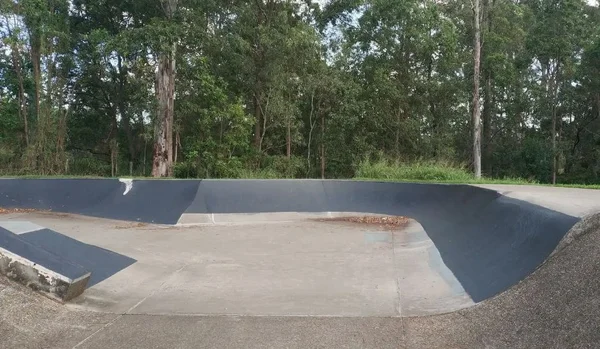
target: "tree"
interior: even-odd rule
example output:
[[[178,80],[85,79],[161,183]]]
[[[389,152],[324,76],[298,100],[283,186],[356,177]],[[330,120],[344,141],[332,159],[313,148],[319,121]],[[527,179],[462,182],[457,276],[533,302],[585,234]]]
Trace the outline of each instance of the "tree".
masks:
[[[158,56],[156,79],[157,113],[157,119],[155,125],[155,137],[152,174],[155,177],[161,177],[172,176],[173,172],[172,164],[173,162],[173,130],[174,114],[175,92],[175,72],[176,52],[177,42],[171,39],[163,38]],[[161,0],[161,5],[167,21],[172,21],[177,10],[178,0]]]
[[[480,39],[481,35],[480,20],[480,0],[473,0],[474,34],[473,60],[474,64],[473,85],[473,99],[472,104],[473,116],[472,120],[473,134],[473,162],[475,178],[481,178],[481,129],[479,88],[480,78],[480,64],[481,44]]]
[[[583,22],[583,11],[585,7],[582,0],[562,0],[558,1],[527,2],[533,12],[535,21],[528,36],[530,51],[533,57],[536,71],[540,76],[542,91],[539,109],[544,119],[550,119],[550,131],[552,163],[551,168],[551,183],[556,184],[559,164],[559,137],[558,133],[562,118],[559,114],[559,102],[565,83],[571,74],[573,65],[580,50],[585,26]]]
[[[285,0],[120,0],[0,0],[0,171],[7,174],[142,175],[189,177],[301,177],[346,178],[354,176],[364,159],[384,160],[389,163],[438,162],[466,167],[471,163],[477,176],[526,178],[542,182],[577,182],[600,183],[598,53],[600,9],[581,0],[468,0],[446,1],[422,0],[339,0],[324,2]]]

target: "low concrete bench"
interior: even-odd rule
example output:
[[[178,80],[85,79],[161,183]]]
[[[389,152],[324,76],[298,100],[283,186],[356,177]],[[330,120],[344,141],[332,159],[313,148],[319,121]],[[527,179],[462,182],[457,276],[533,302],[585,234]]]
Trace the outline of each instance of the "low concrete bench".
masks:
[[[91,274],[82,267],[23,239],[18,235],[0,226],[0,273],[15,281],[25,285],[63,303],[80,295],[86,288]]]

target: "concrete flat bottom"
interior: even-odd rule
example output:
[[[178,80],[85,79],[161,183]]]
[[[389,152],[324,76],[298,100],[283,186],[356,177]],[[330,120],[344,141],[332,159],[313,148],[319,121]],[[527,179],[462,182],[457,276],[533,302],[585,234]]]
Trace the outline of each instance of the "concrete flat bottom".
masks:
[[[5,215],[1,217],[33,221],[82,239],[89,243],[103,243],[122,252],[134,254],[141,261],[88,289],[96,296],[86,295],[85,303],[65,307],[22,286],[0,278],[0,348],[77,348],[81,349],[104,348],[241,348],[245,349],[282,348],[432,349],[463,348],[595,348],[600,341],[598,321],[600,314],[600,235],[598,217],[586,222],[585,232],[564,247],[527,279],[498,296],[471,307],[447,314],[419,317],[240,316],[135,314],[140,306],[152,303],[153,296],[174,288],[172,280],[185,265],[195,247],[200,251],[212,248],[223,254],[224,246],[180,246],[177,238],[186,237],[192,240],[220,236],[226,227],[213,227],[207,230],[184,230],[59,215],[31,214],[25,215]],[[404,234],[408,241],[394,238],[392,244],[412,244],[414,250],[422,250],[417,234]],[[374,231],[367,229],[363,233],[363,242],[385,244],[390,242],[386,235],[365,235]],[[124,303],[131,304],[130,313],[107,313],[95,311],[81,311],[77,308],[100,310],[124,308]],[[249,239],[244,240],[253,252],[253,246],[264,244],[263,237],[253,242]],[[193,308],[206,301],[200,296],[190,304]],[[261,228],[270,232],[270,226],[262,225],[249,229],[246,233]],[[179,256],[167,250],[183,250]],[[357,238],[354,233],[348,233],[350,241]],[[288,225],[273,225],[273,228],[282,228]],[[345,227],[334,224],[336,230]],[[319,227],[329,224],[315,224]]]
[[[84,294],[71,302],[69,306],[88,310],[124,314],[248,315],[271,316],[356,316],[402,317],[444,313],[467,307],[473,303],[441,259],[434,245],[418,223],[413,221],[407,228],[397,231],[387,231],[371,226],[334,222],[305,221],[286,223],[263,223],[227,226],[171,227],[119,222],[86,217],[45,214],[16,215],[15,220],[24,218],[86,243],[105,248],[132,258],[137,262],[88,289]]]

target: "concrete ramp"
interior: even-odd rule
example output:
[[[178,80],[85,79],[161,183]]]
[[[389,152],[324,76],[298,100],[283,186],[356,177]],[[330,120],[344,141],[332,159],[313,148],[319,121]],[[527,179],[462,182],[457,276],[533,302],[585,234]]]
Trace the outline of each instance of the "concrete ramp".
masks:
[[[84,243],[52,230],[28,221],[7,220],[0,222],[0,274],[40,292],[45,295],[60,301],[69,301],[81,295],[87,288],[95,285],[136,262],[134,259],[102,248]]]
[[[110,179],[0,179],[0,207],[7,208],[25,208],[86,215],[96,217],[161,224],[175,224],[180,217],[195,197],[199,181],[177,181],[143,180],[138,181]]]
[[[421,224],[437,248],[443,260],[475,302],[479,302],[503,291],[522,280],[547,258],[570,228],[577,222],[579,218],[520,200],[504,196],[494,190],[465,185],[448,185],[347,181],[291,180],[204,180],[200,183],[196,197],[181,217],[180,222],[187,224],[193,223],[242,222],[263,221],[271,219],[292,219],[299,213],[305,213],[300,217],[347,212],[398,215],[413,218]]]

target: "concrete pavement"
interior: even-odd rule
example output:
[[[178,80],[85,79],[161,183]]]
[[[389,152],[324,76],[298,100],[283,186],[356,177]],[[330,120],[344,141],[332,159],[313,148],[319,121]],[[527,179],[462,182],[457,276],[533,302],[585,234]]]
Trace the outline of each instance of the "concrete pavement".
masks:
[[[103,248],[134,259],[135,263],[87,289],[83,295],[70,302],[67,306],[79,309],[121,314],[200,315],[314,316],[392,317],[428,315],[457,310],[474,304],[444,262],[421,225],[414,221],[401,230],[394,231],[342,223],[309,221],[281,223],[193,227],[171,227],[133,224],[87,217],[38,213],[11,217],[15,220],[27,219],[85,243]]]
[[[579,188],[571,188],[544,186],[524,185],[475,185],[479,187],[494,190],[505,196],[525,201],[560,212],[577,217],[582,217],[596,212],[600,212],[600,190],[595,190]]]

